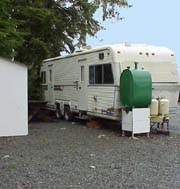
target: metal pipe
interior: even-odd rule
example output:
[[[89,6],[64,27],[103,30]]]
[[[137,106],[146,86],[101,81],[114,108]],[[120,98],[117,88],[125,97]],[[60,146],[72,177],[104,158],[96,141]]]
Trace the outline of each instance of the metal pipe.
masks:
[[[135,66],[135,70],[137,70],[138,66],[138,62],[134,62]]]

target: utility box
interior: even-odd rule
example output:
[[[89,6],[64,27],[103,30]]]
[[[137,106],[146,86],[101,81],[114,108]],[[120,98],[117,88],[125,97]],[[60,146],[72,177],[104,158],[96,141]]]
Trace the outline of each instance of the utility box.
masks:
[[[124,131],[128,131],[132,132],[132,136],[134,136],[134,134],[147,133],[149,136],[150,128],[150,109],[148,108],[133,108],[132,111],[125,112],[127,111],[122,110],[122,130],[124,134]]]
[[[143,70],[145,69],[139,70],[137,68],[137,62],[135,62],[135,69],[130,70],[130,66],[126,68],[121,75],[120,80],[120,96],[121,104],[123,105],[122,116],[122,128],[123,134],[124,136],[124,131],[130,131],[132,132],[132,136],[134,136],[134,134],[147,133],[149,137],[150,127],[150,109],[149,107],[151,103],[152,99],[152,80],[150,72]]]
[[[27,94],[27,68],[25,65],[17,63],[0,58],[0,84],[1,88],[0,97],[0,136],[10,136],[27,135],[28,133],[28,125]]]
[[[120,79],[120,99],[124,109],[128,110],[132,110],[133,106],[135,108],[147,108],[151,104],[152,94],[152,80],[150,72],[143,70],[138,70],[137,68],[137,64],[135,61],[135,69],[130,69],[130,67],[129,67],[122,72]]]

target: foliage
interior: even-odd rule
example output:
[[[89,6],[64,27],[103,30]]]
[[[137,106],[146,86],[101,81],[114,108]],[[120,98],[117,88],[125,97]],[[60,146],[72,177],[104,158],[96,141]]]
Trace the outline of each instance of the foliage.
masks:
[[[93,36],[102,28],[99,22],[93,17],[97,10],[101,7],[103,20],[110,18],[120,18],[119,11],[119,7],[128,7],[127,1],[123,0],[51,0],[0,0],[0,56],[12,58],[16,60],[24,63],[29,66],[29,96],[33,98],[40,98],[41,94],[40,86],[39,71],[42,60],[48,57],[58,56],[60,52],[65,51],[69,53],[74,51],[77,46],[86,45],[86,35]]]
[[[21,46],[23,42],[24,34],[23,32],[19,33],[21,32],[16,31],[16,28],[17,22],[11,18],[11,9],[9,6],[9,0],[4,0],[0,1],[0,56],[12,58],[15,56],[15,52],[19,46]]]

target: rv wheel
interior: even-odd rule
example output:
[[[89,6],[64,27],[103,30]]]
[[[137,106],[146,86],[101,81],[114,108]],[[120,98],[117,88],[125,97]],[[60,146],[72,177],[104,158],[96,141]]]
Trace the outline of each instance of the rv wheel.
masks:
[[[56,109],[56,110],[55,114],[57,119],[61,119],[62,117],[62,116],[59,109]]]
[[[64,118],[67,122],[68,121],[72,120],[72,114],[69,107],[65,107],[64,112]]]
[[[55,114],[57,119],[61,119],[62,117],[62,115],[60,109],[60,104],[57,103],[56,105],[56,109]]]

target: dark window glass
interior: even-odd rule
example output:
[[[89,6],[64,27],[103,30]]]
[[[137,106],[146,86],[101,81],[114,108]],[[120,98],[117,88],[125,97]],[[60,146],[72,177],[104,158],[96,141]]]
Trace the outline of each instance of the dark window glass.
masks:
[[[44,78],[43,74],[44,75],[42,71],[41,73],[41,83],[43,83],[43,76]]]
[[[84,81],[84,66],[81,66],[81,81]]]
[[[46,72],[42,71],[44,72],[41,72],[41,82],[42,84],[46,83]]]
[[[89,66],[89,84],[113,84],[114,82],[113,74],[112,72],[112,68],[111,64],[100,64],[102,65],[97,65]]]
[[[52,70],[49,70],[49,82],[53,81],[52,80]]]
[[[114,82],[112,70],[111,64],[104,64],[103,67],[103,83],[106,84],[113,84]]]
[[[99,59],[102,60],[104,59],[104,53],[99,53]]]
[[[102,65],[98,65],[96,66],[95,67],[95,84],[102,84]]]
[[[89,84],[94,84],[95,83],[94,78],[95,75],[94,70],[94,66],[90,66],[89,69]]]
[[[46,72],[44,72],[44,76],[43,83],[46,83]]]

